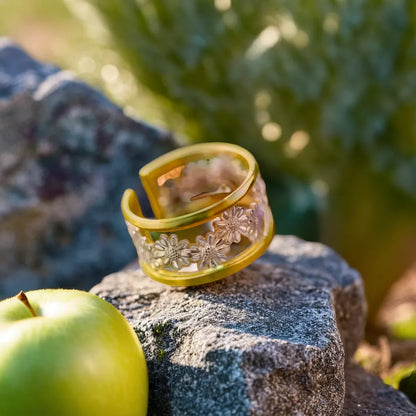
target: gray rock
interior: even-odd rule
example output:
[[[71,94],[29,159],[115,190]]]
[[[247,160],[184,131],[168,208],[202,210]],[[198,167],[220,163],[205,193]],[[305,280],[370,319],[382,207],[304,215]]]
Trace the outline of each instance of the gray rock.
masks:
[[[59,71],[59,69],[51,65],[44,64],[37,62],[11,41],[6,38],[0,38],[0,100],[8,99],[14,95],[21,93],[33,92],[39,85],[43,81],[50,75]]]
[[[140,167],[160,154],[172,149],[175,145],[170,135],[124,115],[122,110],[105,98],[102,94],[57,68],[37,62],[10,41],[2,39],[0,43],[0,297],[14,295],[16,291],[55,286],[89,288],[104,275],[119,269],[134,258],[135,251],[126,232],[119,206],[123,190],[128,187],[135,188],[140,193],[137,173]]]
[[[346,393],[344,407],[343,416],[416,416],[416,406],[413,405],[404,394],[385,384],[377,377],[368,373],[363,369],[357,365],[352,364],[347,366],[345,370],[346,386]]]
[[[330,248],[322,244],[296,244],[297,239],[293,237],[287,237],[283,239],[275,238],[266,252],[259,261],[270,262],[276,264],[287,263],[287,267],[309,274],[317,273],[321,284],[330,290],[336,315],[337,324],[344,346],[346,361],[351,359],[363,337],[366,321],[367,307],[363,284],[358,272],[350,268],[342,258]],[[293,240],[293,244],[287,243]]]
[[[344,341],[349,359],[363,333],[365,306],[361,277],[328,248],[316,243],[306,243],[294,237],[275,237],[269,250],[261,259],[234,275],[213,284],[190,288],[172,288],[153,281],[145,276],[136,264],[109,276],[91,290],[113,304],[124,314],[136,330],[144,349],[149,369],[150,393],[149,415],[239,415],[291,415],[336,416],[342,413],[345,389],[344,380]]]

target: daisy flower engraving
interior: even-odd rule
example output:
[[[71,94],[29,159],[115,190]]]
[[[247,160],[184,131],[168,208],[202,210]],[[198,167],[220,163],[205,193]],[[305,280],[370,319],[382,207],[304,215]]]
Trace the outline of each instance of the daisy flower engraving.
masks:
[[[226,260],[226,255],[230,249],[229,245],[225,244],[223,240],[219,238],[215,233],[209,232],[205,238],[201,236],[197,236],[196,240],[197,244],[190,247],[191,251],[192,261],[194,262],[198,262],[198,268],[201,269],[207,268],[209,267],[214,268]]]
[[[189,241],[185,239],[178,241],[178,237],[175,233],[168,236],[166,234],[162,234],[153,246],[153,259],[157,260],[154,263],[156,266],[159,258],[165,268],[170,266],[176,270],[180,270],[182,266],[188,266],[191,261],[191,252],[188,247]]]
[[[230,244],[235,243],[239,243],[241,239],[241,234],[245,234],[247,226],[247,222],[248,218],[243,207],[233,206],[227,210],[222,213],[221,219],[216,219],[212,222],[217,229],[216,232],[218,238],[223,239],[225,243]]]
[[[247,220],[247,226],[245,234],[250,240],[250,241],[254,241],[258,239],[261,235],[263,231],[264,225],[264,213],[259,204],[255,203],[251,203],[250,208],[246,210]]]

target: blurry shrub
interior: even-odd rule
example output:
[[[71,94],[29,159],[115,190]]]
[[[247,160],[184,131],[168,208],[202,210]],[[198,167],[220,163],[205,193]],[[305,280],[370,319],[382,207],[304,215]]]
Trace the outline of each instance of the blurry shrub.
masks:
[[[395,371],[383,380],[385,383],[390,385],[397,389],[399,389],[405,393],[409,398],[412,402],[416,404],[416,367],[412,365],[408,365],[400,367]]]
[[[405,393],[414,404],[416,404],[416,369],[414,369],[412,373],[406,377],[402,378],[399,384],[399,389]]]
[[[392,333],[396,338],[401,339],[416,339],[416,314],[408,316],[408,319],[395,322],[391,325],[390,329]]]
[[[413,365],[405,365],[394,371],[386,377],[385,376],[383,380],[385,383],[390,385],[397,389],[399,388],[400,381],[405,378],[411,375],[413,370]]]
[[[181,1],[177,0],[65,0],[89,25],[99,27],[102,40],[108,35],[119,52],[129,64],[134,76],[158,97],[167,119],[175,120],[174,131],[183,133],[192,140],[224,140],[240,144],[254,153],[271,188],[278,187],[283,183],[302,181],[310,185],[317,200],[323,201],[321,216],[322,239],[336,247],[365,276],[371,316],[394,279],[401,274],[414,258],[416,250],[416,80],[416,3],[412,0],[323,0],[316,2],[305,0],[265,0],[257,2],[250,0]],[[100,23],[92,19],[92,14],[99,17]]]

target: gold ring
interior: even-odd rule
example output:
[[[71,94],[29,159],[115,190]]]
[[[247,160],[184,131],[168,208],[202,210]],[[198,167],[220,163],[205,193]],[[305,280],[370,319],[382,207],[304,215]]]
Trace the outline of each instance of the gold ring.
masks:
[[[175,286],[193,286],[215,281],[230,275],[247,266],[265,252],[274,235],[274,222],[267,198],[265,186],[256,161],[250,152],[236,145],[225,143],[205,143],[180,148],[159,157],[143,167],[139,173],[145,191],[148,197],[155,218],[144,218],[136,193],[131,189],[126,190],[122,198],[121,207],[129,232],[137,251],[142,270],[150,277],[162,283]]]

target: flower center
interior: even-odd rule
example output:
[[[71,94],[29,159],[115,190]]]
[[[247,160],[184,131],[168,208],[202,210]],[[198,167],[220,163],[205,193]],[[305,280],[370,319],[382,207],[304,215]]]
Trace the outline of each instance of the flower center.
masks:
[[[175,247],[169,246],[166,251],[166,257],[173,260],[177,260],[180,258],[180,254],[178,249]]]
[[[204,256],[207,258],[212,258],[216,254],[214,249],[210,246],[206,246],[204,252]]]
[[[238,230],[239,224],[239,222],[237,218],[231,218],[229,222],[228,223],[228,228],[230,231],[234,231]]]

